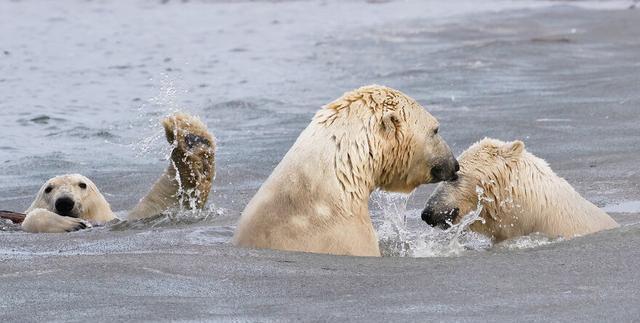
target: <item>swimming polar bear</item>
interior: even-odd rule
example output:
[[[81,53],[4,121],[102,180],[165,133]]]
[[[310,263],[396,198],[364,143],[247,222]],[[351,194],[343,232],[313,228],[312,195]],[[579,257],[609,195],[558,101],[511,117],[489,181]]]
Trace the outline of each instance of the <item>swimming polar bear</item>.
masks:
[[[371,85],[346,93],[342,97],[320,109],[282,160],[243,211],[232,242],[237,246],[360,256],[380,256],[377,237],[368,212],[369,196],[374,189],[379,188],[390,191],[409,192],[422,184],[454,179],[458,166],[453,154],[439,134],[437,120],[413,99],[399,91],[383,86]]]
[[[130,221],[156,215],[172,207],[180,206],[191,209],[203,208],[208,198],[215,172],[215,138],[208,131],[206,127],[198,118],[182,113],[177,113],[162,120],[167,141],[173,146],[170,164],[145,197],[143,197],[127,217]],[[116,218],[108,203],[95,184],[87,177],[77,174],[67,174],[49,179],[41,188],[32,204],[26,211],[26,216],[22,224],[22,230],[29,232],[53,233],[73,231],[89,227],[93,224],[103,224]]]
[[[460,218],[474,210],[478,204],[478,194],[475,188],[480,187],[483,196],[480,201],[482,222],[478,221],[471,224],[470,229],[490,237],[497,242],[516,237],[538,232],[552,237],[560,236],[568,239],[577,236],[617,227],[619,226],[609,215],[576,192],[567,181],[555,174],[545,161],[526,151],[522,141],[504,142],[489,138],[485,138],[470,147],[458,157],[461,169],[458,180],[439,184],[427,202],[421,218],[430,225],[444,227],[459,222]]]

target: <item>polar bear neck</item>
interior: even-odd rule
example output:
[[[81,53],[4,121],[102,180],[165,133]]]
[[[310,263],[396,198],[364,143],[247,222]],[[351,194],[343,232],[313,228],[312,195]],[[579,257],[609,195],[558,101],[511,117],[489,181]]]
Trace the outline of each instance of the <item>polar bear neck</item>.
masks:
[[[326,106],[316,113],[311,123],[296,143],[319,142],[311,153],[331,157],[327,166],[332,166],[342,192],[346,193],[348,199],[368,201],[369,194],[377,187],[384,187],[391,183],[393,179],[400,176],[398,169],[406,170],[412,153],[405,127],[394,128],[393,133],[383,134],[383,114],[393,112],[406,123],[408,116],[405,107],[415,105],[415,102],[409,102],[408,98],[398,91],[378,86],[360,88],[347,94]],[[382,152],[392,149],[394,157],[390,158]],[[387,135],[391,138],[381,138]]]
[[[375,178],[377,170],[374,160],[371,156],[369,145],[356,137],[347,135],[339,136],[322,127],[313,127],[309,126],[300,136],[290,151],[292,155],[296,156],[295,161],[304,163],[294,167],[299,172],[298,177],[308,183],[304,184],[309,187],[332,188],[330,193],[333,204],[341,204],[352,210],[356,205],[364,205],[367,211],[369,196],[376,186]],[[283,161],[289,160],[286,155]],[[307,144],[314,141],[314,145]],[[303,155],[307,158],[299,158]]]
[[[352,186],[345,190],[336,174],[336,152],[330,139],[330,135],[321,128],[310,126],[300,134],[298,139],[251,200],[243,212],[233,242],[238,245],[341,254],[364,255],[379,255],[377,240],[368,210],[368,200],[374,184],[370,176],[356,176]],[[253,231],[257,228],[270,228],[267,230]]]

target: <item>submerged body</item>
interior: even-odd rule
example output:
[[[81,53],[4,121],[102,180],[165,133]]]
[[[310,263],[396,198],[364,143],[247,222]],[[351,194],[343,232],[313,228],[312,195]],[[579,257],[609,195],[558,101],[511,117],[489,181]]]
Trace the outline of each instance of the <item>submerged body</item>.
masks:
[[[434,226],[445,226],[459,221],[461,217],[474,210],[479,202],[482,207],[481,217],[483,221],[472,223],[470,230],[492,237],[496,242],[537,232],[553,237],[561,236],[567,239],[619,226],[609,215],[595,205],[583,198],[567,181],[555,174],[545,161],[526,151],[521,140],[508,143],[492,139],[485,139],[474,144],[458,157],[461,167],[458,181],[440,184],[428,201],[422,215],[423,220]]]
[[[172,207],[179,206],[190,208],[202,208],[206,202],[215,172],[215,141],[202,122],[197,118],[181,113],[163,119],[167,141],[174,147],[170,164],[147,195],[141,199],[128,216],[129,221],[156,215]],[[26,211],[26,216],[22,224],[22,230],[29,232],[53,233],[73,231],[89,227],[93,224],[103,224],[116,218],[109,204],[94,183],[86,177],[78,174],[68,174],[49,179],[40,189],[34,201]]]
[[[449,148],[437,133],[438,121],[416,102],[399,91],[381,86],[367,86],[345,94],[319,111],[244,210],[233,238],[233,243],[240,246],[345,255],[380,256],[378,241],[368,210],[368,202],[371,192],[376,188],[392,191],[408,192],[422,184],[455,177],[457,163]]]

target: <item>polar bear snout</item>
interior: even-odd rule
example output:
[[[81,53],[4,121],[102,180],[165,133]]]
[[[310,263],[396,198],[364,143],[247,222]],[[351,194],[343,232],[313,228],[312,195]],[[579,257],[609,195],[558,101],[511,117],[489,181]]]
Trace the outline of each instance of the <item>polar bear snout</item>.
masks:
[[[436,211],[434,207],[427,205],[423,211],[421,216],[422,220],[428,224],[433,227],[437,227],[443,229],[449,228],[451,224],[455,221],[459,214],[459,208],[455,208],[443,211]]]
[[[78,218],[78,215],[73,212],[74,209],[76,205],[75,201],[71,198],[67,196],[63,196],[58,198],[57,198],[54,205],[55,207],[56,213],[63,216],[74,217]]]
[[[454,181],[458,179],[457,173],[460,169],[458,161],[454,158],[441,162],[435,165],[431,170],[432,182],[449,181]]]

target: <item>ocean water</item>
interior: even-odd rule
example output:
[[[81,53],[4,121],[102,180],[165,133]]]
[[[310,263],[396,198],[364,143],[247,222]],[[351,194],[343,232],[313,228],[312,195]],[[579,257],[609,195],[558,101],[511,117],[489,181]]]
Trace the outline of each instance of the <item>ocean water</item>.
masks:
[[[640,142],[640,12],[631,1],[186,1],[68,1],[0,1],[0,209],[24,211],[45,179],[64,173],[81,173],[93,179],[122,218],[166,167],[168,150],[158,120],[177,110],[199,115],[218,139],[217,175],[207,209],[135,222],[121,222],[66,235],[28,235],[7,222],[0,222],[0,272],[2,319],[112,319],[343,320],[406,320],[431,319],[460,321],[493,320],[638,319],[638,264],[640,179],[637,164]],[[385,259],[365,259],[236,249],[227,244],[241,211],[320,106],[349,90],[372,82],[400,89],[423,104],[441,122],[441,133],[456,154],[484,136],[524,140],[528,150],[543,158],[589,200],[604,208],[624,226],[619,229],[568,241],[533,235],[495,246],[484,237],[456,228],[443,233],[420,222],[420,212],[434,185],[425,185],[408,196],[376,192],[371,200],[371,211]],[[70,301],[60,303],[60,292]]]

